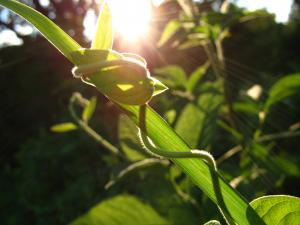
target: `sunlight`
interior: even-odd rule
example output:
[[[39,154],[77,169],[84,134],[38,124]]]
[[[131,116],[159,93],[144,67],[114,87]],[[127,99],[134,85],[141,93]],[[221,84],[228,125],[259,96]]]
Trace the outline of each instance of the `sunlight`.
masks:
[[[151,18],[151,2],[148,0],[111,0],[110,5],[111,10],[113,19],[113,26],[116,33],[120,35],[125,39],[133,42],[146,35],[148,31]]]

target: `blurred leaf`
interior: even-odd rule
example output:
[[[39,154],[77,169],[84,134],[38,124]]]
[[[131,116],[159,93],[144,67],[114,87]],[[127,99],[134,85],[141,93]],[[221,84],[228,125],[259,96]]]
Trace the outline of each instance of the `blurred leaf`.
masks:
[[[96,108],[97,100],[97,98],[96,97],[92,97],[89,101],[89,102],[84,109],[82,115],[82,119],[86,122],[88,122],[94,113]]]
[[[164,225],[170,224],[162,217],[149,205],[142,202],[138,199],[132,196],[126,195],[120,195],[104,201],[94,207],[87,213],[81,217],[72,222],[70,225],[131,225],[135,224],[140,225],[151,225],[155,224]]]
[[[258,115],[259,113],[260,108],[258,104],[251,102],[234,102],[233,105],[233,109],[238,112],[250,114]]]
[[[284,77],[275,83],[271,88],[269,92],[269,96],[266,103],[265,104],[265,111],[268,111],[270,107],[274,104],[279,102],[290,96],[294,95],[300,92],[300,74],[291,74],[293,75],[288,75]]]
[[[289,196],[283,195],[276,195],[272,196],[265,196],[254,200],[250,204],[253,208],[262,218],[266,224],[271,225],[275,224],[278,225],[298,225],[300,220],[300,199],[296,197]]]
[[[195,88],[198,83],[202,78],[205,74],[209,66],[209,63],[204,63],[206,64],[202,65],[195,70],[190,76],[186,85],[188,91],[193,92]]]
[[[110,49],[112,48],[113,40],[112,22],[112,18],[107,1],[103,0],[101,2],[101,7],[97,23],[97,28],[94,39],[93,39],[91,48],[94,49],[100,49],[105,50]]]
[[[221,223],[220,222],[215,220],[210,220],[212,221],[209,221],[203,225],[221,225]]]
[[[184,87],[186,82],[186,74],[184,70],[180,67],[175,65],[171,65],[156,69],[155,69],[154,73],[158,76],[159,76],[160,80],[164,83],[169,87],[174,89],[180,87]]]
[[[242,141],[243,139],[243,135],[237,131],[237,130],[233,128],[223,121],[221,120],[219,120],[218,119],[217,124],[229,133],[238,141]]]
[[[139,139],[137,133],[138,135],[138,129],[134,123],[126,116],[125,115],[121,115],[119,119],[118,130],[119,141],[120,143],[121,148],[129,160],[134,161],[145,159],[144,150],[143,152],[142,147]]]
[[[290,176],[294,176],[299,177],[300,175],[299,165],[297,163],[293,162],[291,158],[289,158],[282,156],[275,156],[273,159],[276,164],[288,175]]]
[[[176,124],[175,129],[180,136],[193,148],[199,147],[204,148],[208,147],[209,144],[212,143],[216,126],[216,122],[217,118],[218,110],[222,102],[222,95],[215,93],[205,93],[200,96],[198,100],[198,104],[191,103],[187,104],[180,115]]]
[[[176,20],[171,20],[173,21],[168,22],[163,32],[159,41],[158,42],[157,46],[160,47],[162,46],[171,39],[174,34],[180,29],[181,25],[181,23],[180,22]]]
[[[62,133],[72,131],[78,129],[77,125],[71,122],[65,122],[67,123],[63,123],[52,126],[50,129],[52,132]]]

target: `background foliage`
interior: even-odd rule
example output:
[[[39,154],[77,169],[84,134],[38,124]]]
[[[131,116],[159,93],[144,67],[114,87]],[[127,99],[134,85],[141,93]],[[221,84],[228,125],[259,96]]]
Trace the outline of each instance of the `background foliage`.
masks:
[[[299,44],[300,29],[299,4],[296,0],[289,21],[286,25],[275,23],[273,16],[264,11],[253,12],[254,18],[241,23],[235,20],[250,15],[232,4],[226,18],[213,12],[212,5],[220,2],[207,1],[196,6],[203,16],[198,20],[207,24],[204,28],[196,23],[190,29],[185,27],[186,22],[181,16],[182,10],[176,1],[169,1],[155,10],[160,19],[153,24],[157,33],[138,52],[148,60],[152,73],[171,88],[170,92],[150,102],[175,129],[191,147],[209,149],[217,159],[223,176],[249,200],[267,194],[288,194],[297,196],[300,187],[299,178],[299,104]],[[2,101],[0,113],[1,144],[0,197],[2,224],[66,224],[86,213],[92,206],[102,207],[110,201],[114,204],[138,204],[140,209],[151,213],[151,217],[160,222],[166,221],[171,224],[200,224],[212,219],[221,219],[216,207],[190,180],[171,164],[156,164],[131,173],[106,191],[105,185],[130,163],[111,154],[80,130],[62,134],[52,133],[49,128],[54,124],[72,120],[66,106],[72,93],[77,90],[85,97],[97,96],[97,108],[90,122],[91,126],[104,137],[124,152],[131,162],[145,158],[134,132],[135,128],[129,120],[93,89],[82,84],[70,76],[71,65],[39,35],[27,36],[17,32],[24,42],[22,46],[8,47],[2,46],[0,53],[0,79]],[[97,12],[95,1],[52,1],[45,7],[38,1],[24,1],[48,16],[54,15],[54,21],[71,34],[82,46],[88,46],[88,41],[83,34],[82,22],[88,10],[93,9]],[[214,41],[223,28],[228,28],[230,34],[223,40],[224,61],[226,66],[216,65],[211,59],[211,65],[206,65],[207,55],[200,36],[204,34]],[[12,14],[6,19],[1,18],[1,29],[15,29],[24,22]],[[257,83],[263,88],[262,95],[256,100],[247,95],[247,90]],[[223,95],[222,79],[215,76],[215,70],[226,76],[229,93]],[[122,51],[128,51],[119,39],[115,47]],[[225,106],[227,100],[233,107],[231,115]],[[159,40],[165,26],[170,29],[165,31],[165,41]],[[210,51],[212,58],[216,57],[216,51]],[[276,83],[284,77],[289,80]],[[175,13],[165,14],[172,9]],[[282,134],[275,137],[269,134]],[[266,113],[262,119],[261,111]]]

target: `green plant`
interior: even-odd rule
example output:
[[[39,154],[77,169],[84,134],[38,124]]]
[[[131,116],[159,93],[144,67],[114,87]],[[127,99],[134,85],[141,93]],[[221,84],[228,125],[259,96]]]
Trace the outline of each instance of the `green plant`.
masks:
[[[118,60],[119,54],[111,50],[112,40],[110,20],[110,17],[105,4],[102,5],[102,13],[99,17],[98,27],[98,31],[92,44],[93,51],[80,49],[80,46],[53,23],[35,11],[15,1],[9,1],[1,0],[0,4],[11,9],[25,18],[40,30],[40,32],[72,62],[79,68],[74,71],[75,75],[86,64],[97,63],[106,60]],[[144,119],[140,117],[140,106],[134,106],[135,104],[139,105],[147,102],[155,92],[152,85],[157,86],[160,92],[162,85],[145,75],[145,70],[141,71],[132,70],[130,66],[132,59],[121,69],[109,71],[111,76],[105,76],[107,71],[102,71],[91,76],[82,76],[83,81],[87,82],[94,85],[104,94],[116,102],[117,105],[126,112],[139,127]],[[201,188],[222,210],[231,215],[235,222],[239,224],[264,224],[262,220],[248,203],[235,191],[225,182],[217,172],[211,169],[209,165],[200,160],[194,159],[172,159],[178,166],[191,177],[195,184]],[[141,124],[146,126],[143,130],[147,130],[147,134],[155,144],[163,149],[169,149],[175,152],[180,152],[189,151],[190,149],[176,134],[160,116],[148,106],[145,109],[145,121]],[[114,90],[118,90],[118,85],[120,81],[129,70],[135,74],[140,72],[142,76],[137,76],[138,80],[134,80],[132,85],[139,95],[136,102],[130,102],[133,98],[124,95],[124,91],[115,93]],[[144,87],[150,87],[146,93]],[[126,84],[128,86],[128,80],[125,75]],[[267,219],[265,223],[270,223]],[[97,69],[100,65],[96,64]],[[133,60],[141,60],[136,58]]]

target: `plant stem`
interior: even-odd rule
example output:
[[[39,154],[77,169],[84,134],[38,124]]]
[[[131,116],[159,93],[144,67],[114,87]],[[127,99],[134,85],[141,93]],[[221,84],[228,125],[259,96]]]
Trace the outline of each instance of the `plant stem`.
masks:
[[[74,108],[74,104],[76,100],[77,96],[76,93],[72,95],[72,96],[69,103],[69,110],[71,115],[80,128],[86,132],[87,134],[113,154],[119,156],[117,157],[125,158],[123,154],[120,152],[118,148],[117,148],[105,139],[90,127],[86,122],[82,120],[78,117]]]

